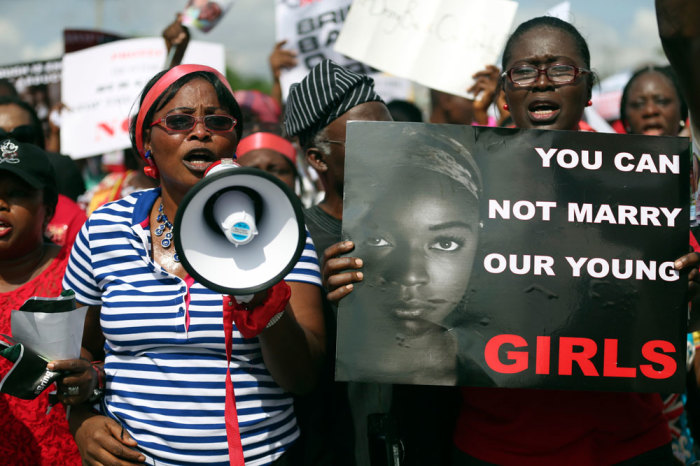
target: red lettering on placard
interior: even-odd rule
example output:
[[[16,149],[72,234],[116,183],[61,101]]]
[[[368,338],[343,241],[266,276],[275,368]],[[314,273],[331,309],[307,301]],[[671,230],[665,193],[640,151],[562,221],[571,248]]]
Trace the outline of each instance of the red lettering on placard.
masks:
[[[104,122],[102,123],[98,123],[97,125],[98,129],[102,129],[105,132],[110,136],[114,136],[114,131],[113,127],[108,124]]]
[[[636,368],[619,366],[618,361],[618,345],[619,343],[617,339],[605,339],[604,346],[604,356],[603,375],[606,377],[636,377]]]
[[[573,362],[577,363],[585,376],[595,376],[599,375],[593,363],[590,359],[597,353],[597,347],[596,342],[588,338],[570,337],[560,337],[559,362],[559,375],[572,375]],[[581,349],[575,352],[576,347]]]
[[[536,374],[545,375],[550,373],[550,359],[551,341],[551,337],[547,336],[537,336],[536,357]]]
[[[499,357],[499,350],[504,345],[511,345],[517,348],[527,347],[527,341],[519,335],[503,334],[491,338],[487,343],[485,349],[485,356],[486,362],[491,369],[498,372],[508,374],[512,374],[524,371],[528,368],[528,355],[527,351],[506,351],[507,359],[513,362],[507,364],[502,362]]]
[[[592,359],[598,354],[598,346],[595,340],[587,338],[561,336],[559,340],[558,364],[555,374],[572,376],[574,363],[578,366],[585,377],[619,377],[630,378],[639,377],[639,373],[650,379],[664,379],[673,376],[679,367],[672,355],[678,352],[671,342],[663,340],[652,340],[644,344],[641,350],[641,356],[652,364],[642,364],[638,367],[625,367],[619,365],[619,339],[605,339],[603,344],[602,371],[597,368]],[[485,362],[491,370],[504,374],[513,374],[525,371],[529,368],[530,351],[528,342],[523,336],[512,334],[501,334],[493,337],[487,341],[484,351]],[[548,375],[552,373],[551,364],[551,345],[553,336],[537,336],[534,350],[535,362],[535,373],[539,375]],[[522,348],[516,350],[510,348]]]
[[[651,364],[647,365],[641,365],[640,370],[645,376],[654,379],[662,379],[671,377],[676,372],[677,368],[676,362],[672,357],[665,354],[661,354],[655,350],[660,350],[665,353],[672,353],[676,352],[674,345],[670,342],[662,340],[653,340],[646,343],[642,348],[642,354],[649,362],[658,364],[662,366],[662,370],[656,370]]]

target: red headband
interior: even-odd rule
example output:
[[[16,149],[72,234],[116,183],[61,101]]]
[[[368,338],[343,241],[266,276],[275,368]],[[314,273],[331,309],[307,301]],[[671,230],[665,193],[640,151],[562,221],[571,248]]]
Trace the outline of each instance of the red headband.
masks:
[[[182,77],[189,74],[200,71],[212,73],[233,93],[229,83],[223,75],[213,68],[204,65],[188,64],[175,66],[162,76],[151,88],[145,96],[138,112],[135,129],[135,140],[137,149],[142,158],[145,154],[143,147],[143,137],[142,128],[145,117],[155,101],[175,82]]]
[[[265,132],[257,132],[246,137],[241,140],[237,148],[237,154],[239,157],[250,151],[258,149],[270,149],[280,153],[287,157],[294,165],[296,162],[296,151],[294,147],[290,142],[283,138],[274,134]]]

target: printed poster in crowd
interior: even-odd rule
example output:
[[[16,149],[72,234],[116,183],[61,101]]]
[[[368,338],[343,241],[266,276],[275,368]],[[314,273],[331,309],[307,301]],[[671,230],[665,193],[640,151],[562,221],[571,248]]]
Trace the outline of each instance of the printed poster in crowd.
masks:
[[[679,138],[404,123],[350,122],[347,129],[343,238],[355,242],[352,256],[362,258],[364,278],[339,304],[336,379],[385,383],[677,393],[683,392],[686,368],[687,273],[675,272],[672,261],[688,252],[688,143]]]
[[[181,15],[181,21],[184,26],[190,27],[194,27],[204,32],[208,32],[215,27],[224,15],[233,5],[233,0],[220,0],[216,1],[208,0],[189,0]]]
[[[8,80],[17,90],[21,99],[33,106],[44,126],[44,130],[48,130],[48,119],[51,108],[61,102],[60,86],[62,65],[61,58],[44,60],[0,66],[0,78]]]
[[[433,89],[473,99],[466,91],[473,83],[472,75],[489,65],[497,63],[508,36],[518,4],[511,0],[355,0],[335,45],[336,51],[383,71],[411,80]]]
[[[119,40],[127,39],[123,36],[98,30],[74,29],[64,29],[63,33],[64,45],[64,53],[69,53],[85,49],[91,47]]]
[[[166,48],[162,38],[140,38],[112,42],[65,55],[63,59],[62,86],[62,99],[66,107],[62,113],[61,132],[61,151],[77,159],[131,147],[128,134],[129,118],[137,108],[137,100],[145,84],[157,73],[163,69],[166,58]],[[182,62],[209,65],[225,74],[224,48],[221,44],[191,41]]]
[[[301,81],[315,65],[325,59],[330,59],[354,72],[371,75],[375,81],[375,89],[386,102],[396,99],[413,100],[414,92],[410,81],[383,73],[359,61],[350,58],[334,50],[334,44],[340,33],[353,1],[349,0],[276,0],[276,41],[286,40],[285,48],[294,51],[297,55],[297,66],[282,70],[280,81],[285,101],[292,84]]]

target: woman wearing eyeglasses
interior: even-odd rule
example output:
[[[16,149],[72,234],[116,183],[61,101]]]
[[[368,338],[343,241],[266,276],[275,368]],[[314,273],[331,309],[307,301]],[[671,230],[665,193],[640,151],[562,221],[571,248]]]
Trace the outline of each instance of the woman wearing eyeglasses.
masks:
[[[234,156],[241,132],[240,110],[224,77],[213,69],[198,65],[181,65],[155,76],[145,87],[131,134],[135,149],[147,160],[146,174],[158,178],[161,188],[139,192],[95,210],[76,240],[63,285],[76,291],[77,301],[90,306],[85,327],[84,358],[103,361],[105,365],[76,361],[54,363],[57,369],[86,369],[80,376],[65,379],[64,401],[73,405],[88,397],[100,403],[99,415],[85,405],[76,405],[69,421],[85,464],[244,464],[288,464],[286,452],[299,436],[289,392],[307,392],[315,382],[318,363],[325,350],[317,260],[310,239],[299,263],[284,281],[257,295],[246,308],[196,282],[186,273],[174,251],[171,222],[184,195],[202,178],[206,169],[220,159]]]
[[[675,464],[670,445],[671,438],[663,412],[662,400],[658,394],[474,388],[466,387],[462,389],[462,405],[454,436],[455,447],[453,465],[474,465],[495,464],[524,466],[569,465],[668,465]],[[540,17],[521,24],[508,40],[503,56],[502,82],[508,107],[516,126],[522,128],[565,130],[579,130],[584,108],[589,105],[594,77],[590,70],[590,58],[586,42],[572,25],[551,17]]]

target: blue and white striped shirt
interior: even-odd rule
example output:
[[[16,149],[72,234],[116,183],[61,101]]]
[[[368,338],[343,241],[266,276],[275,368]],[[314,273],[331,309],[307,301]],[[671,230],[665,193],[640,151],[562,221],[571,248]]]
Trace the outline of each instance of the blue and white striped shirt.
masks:
[[[224,414],[226,362],[222,314],[222,295],[194,282],[188,287],[185,281],[165,271],[150,258],[151,242],[148,220],[151,208],[160,194],[159,189],[140,192],[101,207],[92,214],[77,237],[63,281],[64,288],[75,290],[78,302],[101,306],[100,321],[105,340],[107,387],[103,405],[106,414],[121,423],[138,443],[140,451],[157,464],[229,464]],[[231,373],[235,394],[238,419],[246,466],[268,464],[278,458],[299,435],[293,410],[292,398],[275,383],[264,364],[258,339],[244,339],[234,327]],[[321,285],[316,253],[307,231],[306,247],[301,259],[285,280]],[[190,314],[186,329],[186,312]]]

